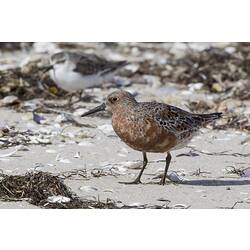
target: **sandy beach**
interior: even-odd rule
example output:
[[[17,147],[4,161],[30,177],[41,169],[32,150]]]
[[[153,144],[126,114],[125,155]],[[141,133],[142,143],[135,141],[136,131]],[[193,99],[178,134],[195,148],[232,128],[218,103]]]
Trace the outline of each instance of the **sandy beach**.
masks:
[[[27,99],[2,89],[8,84],[0,81],[2,100],[0,109],[1,127],[8,127],[9,131],[1,134],[0,163],[0,169],[3,175],[23,175],[28,172],[42,171],[57,175],[64,176],[63,181],[68,188],[81,199],[93,201],[114,202],[117,207],[146,208],[250,208],[250,178],[241,171],[250,167],[249,120],[250,113],[249,98],[240,101],[240,96],[230,95],[230,90],[226,91],[228,80],[215,82],[210,84],[194,81],[187,84],[167,81],[168,73],[168,63],[170,59],[167,54],[175,57],[176,62],[185,56],[186,50],[191,49],[199,53],[212,46],[221,50],[234,52],[232,48],[238,49],[236,44],[191,44],[189,48],[182,44],[170,44],[166,45],[152,44],[119,44],[114,47],[101,44],[80,44],[80,48],[88,52],[100,53],[113,59],[125,59],[131,62],[115,80],[116,86],[112,84],[102,88],[88,89],[87,93],[91,96],[90,101],[82,101],[75,104],[69,109],[62,108],[65,103],[65,98],[61,97],[48,99],[38,96]],[[157,184],[164,169],[164,154],[148,154],[149,164],[142,179],[143,184],[137,185],[121,185],[118,181],[133,180],[141,167],[142,154],[126,146],[113,131],[109,113],[99,114],[84,118],[78,117],[85,111],[100,104],[107,95],[116,89],[118,86],[136,94],[137,101],[159,101],[197,112],[225,111],[226,117],[214,124],[205,128],[183,149],[172,152],[172,160],[169,171],[174,179],[178,179],[177,183],[169,182],[164,186]],[[43,46],[33,45],[32,52],[1,52],[6,60],[1,63],[2,71],[13,68],[24,60],[31,61],[41,57],[46,59],[48,53],[54,50],[55,44],[48,44]],[[1,197],[0,208],[40,208],[24,199],[17,201],[6,201]],[[2,102],[6,96],[17,96],[18,102]],[[35,121],[32,110],[37,107],[36,114],[44,119],[40,124]],[[50,104],[51,110],[45,112],[44,103]],[[75,121],[70,120],[65,114],[72,114]],[[20,60],[13,59],[13,53],[20,56]],[[246,122],[242,124],[240,115],[244,115]],[[227,117],[236,115],[235,122]],[[147,65],[148,61],[156,64]],[[174,73],[187,74],[182,71]],[[233,80],[232,84],[239,81]]]

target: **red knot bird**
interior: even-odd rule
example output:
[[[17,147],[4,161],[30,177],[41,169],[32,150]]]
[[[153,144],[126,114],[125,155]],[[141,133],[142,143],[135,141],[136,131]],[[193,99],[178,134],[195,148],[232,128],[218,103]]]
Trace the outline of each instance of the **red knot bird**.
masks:
[[[148,162],[146,152],[160,153],[167,153],[166,160],[165,170],[160,182],[164,186],[167,175],[167,173],[171,160],[171,151],[182,148],[186,145],[198,131],[201,128],[213,121],[222,117],[222,113],[198,114],[194,114],[183,110],[179,108],[162,103],[152,102],[137,102],[133,95],[128,92],[122,90],[118,90],[109,95],[103,104],[83,114],[82,117],[95,113],[95,112],[107,110],[112,113],[112,125],[115,132],[127,145],[135,150],[142,152],[143,156],[143,165],[139,174],[135,180],[131,182],[122,182],[126,184],[137,184],[141,183],[141,177]]]
[[[101,85],[105,81],[111,80],[117,70],[122,67],[128,64],[127,61],[109,61],[105,59],[94,54],[87,54],[80,51],[73,52],[67,51],[64,51],[53,54],[50,59],[50,66],[47,66],[44,72],[49,71],[51,77],[57,85],[57,86],[70,93]]]

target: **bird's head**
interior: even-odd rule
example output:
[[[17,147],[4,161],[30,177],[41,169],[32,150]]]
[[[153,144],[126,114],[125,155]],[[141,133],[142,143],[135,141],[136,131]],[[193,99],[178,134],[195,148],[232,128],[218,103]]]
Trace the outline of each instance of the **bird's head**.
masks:
[[[121,111],[122,113],[122,110],[130,105],[136,104],[137,102],[132,94],[126,91],[121,90],[117,90],[109,95],[108,96],[103,104],[83,114],[82,117],[98,112],[106,110],[112,113],[116,112],[117,111]]]

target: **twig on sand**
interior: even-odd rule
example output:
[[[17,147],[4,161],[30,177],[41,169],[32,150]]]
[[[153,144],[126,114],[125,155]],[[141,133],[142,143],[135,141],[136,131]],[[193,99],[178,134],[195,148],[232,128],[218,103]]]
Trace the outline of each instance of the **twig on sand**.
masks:
[[[250,153],[245,154],[236,152],[234,153],[227,153],[231,151],[229,150],[218,152],[210,152],[199,150],[191,146],[188,146],[188,148],[190,148],[195,152],[196,152],[207,155],[211,155],[215,156],[213,155],[222,156],[227,156],[242,157],[249,157],[250,155]]]
[[[200,176],[202,174],[211,174],[211,172],[207,171],[201,171],[201,170],[199,167],[198,169],[189,175],[194,176]]]

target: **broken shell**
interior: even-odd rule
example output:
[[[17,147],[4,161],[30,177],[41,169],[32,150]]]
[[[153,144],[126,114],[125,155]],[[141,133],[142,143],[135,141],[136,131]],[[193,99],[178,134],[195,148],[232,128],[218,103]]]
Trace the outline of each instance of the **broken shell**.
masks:
[[[190,205],[182,204],[174,204],[176,205],[172,206],[172,208],[179,209],[186,209],[190,207]]]
[[[76,152],[76,154],[72,157],[76,158],[80,158],[81,154],[80,156],[80,152]]]
[[[18,97],[14,96],[8,96],[4,97],[1,101],[0,99],[0,106],[5,106],[17,104],[19,103],[19,101]]]
[[[142,162],[140,161],[134,162],[130,161],[132,162],[125,162],[123,165],[129,169],[141,169],[142,165]]]
[[[87,192],[93,192],[94,190],[94,192],[98,191],[98,188],[97,188],[90,186],[81,186],[79,189],[79,190]]]
[[[50,203],[65,203],[70,202],[71,199],[68,197],[62,196],[58,195],[60,196],[51,196],[47,198],[47,201]]]

